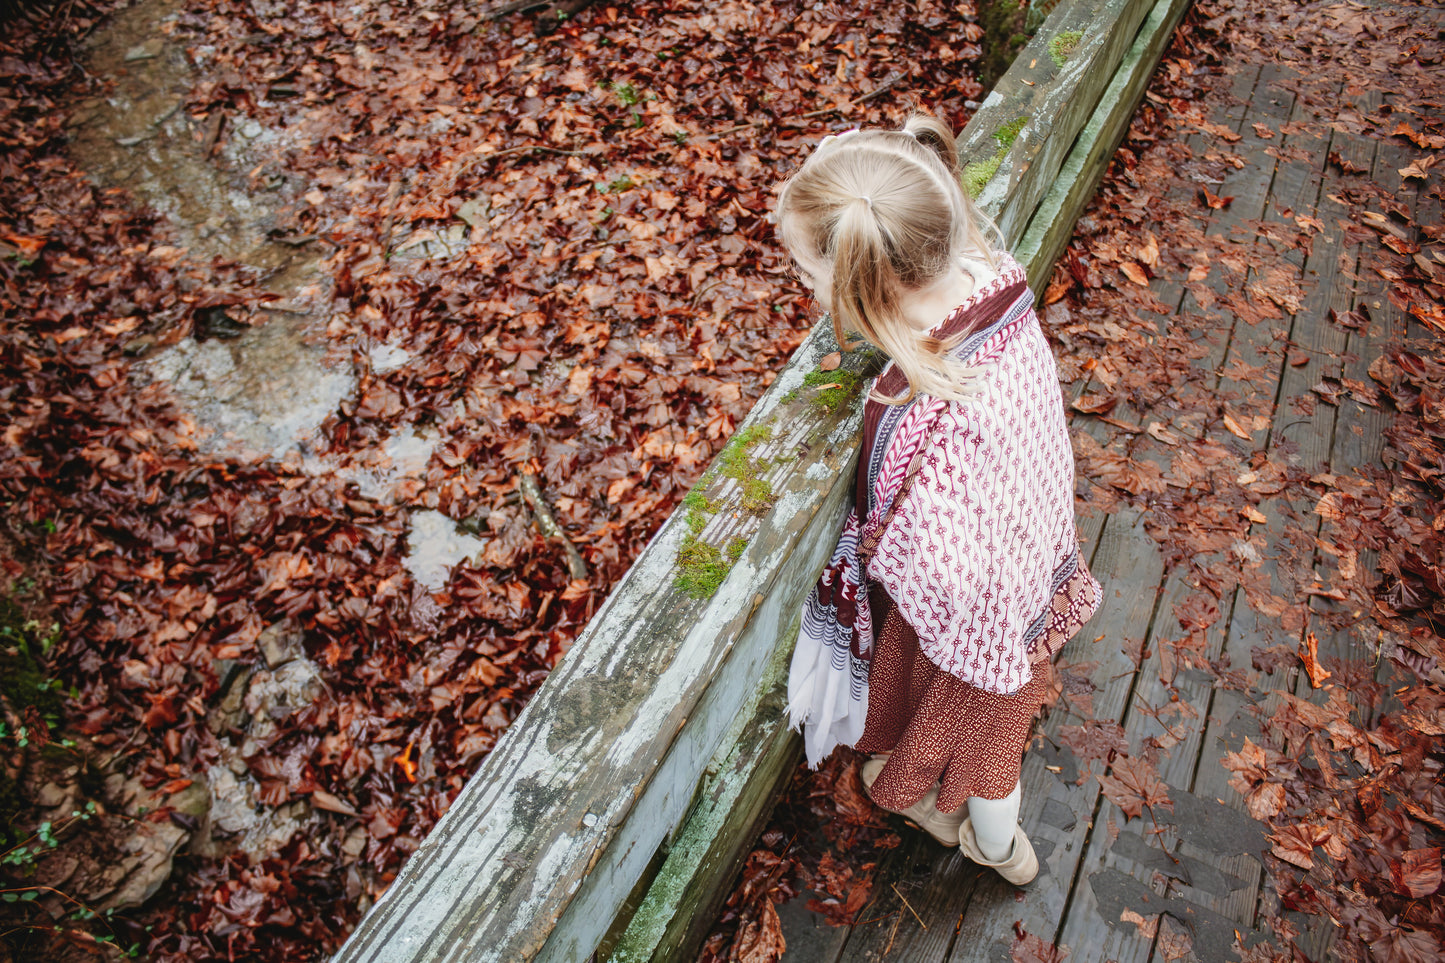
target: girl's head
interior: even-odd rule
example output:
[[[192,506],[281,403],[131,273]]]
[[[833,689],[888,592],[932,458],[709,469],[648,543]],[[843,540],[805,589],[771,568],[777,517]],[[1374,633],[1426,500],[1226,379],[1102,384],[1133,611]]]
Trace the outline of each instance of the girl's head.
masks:
[[[982,227],[984,223],[960,187],[954,136],[944,123],[919,114],[898,131],[852,131],[827,138],[780,190],[776,216],[780,234],[822,307],[830,312],[839,343],[846,346],[845,333],[852,330],[887,353],[909,381],[909,398],[915,390],[944,398],[960,396],[964,371],[941,344],[909,324],[901,308],[911,294],[927,288],[957,268],[959,256],[970,252],[994,264]]]

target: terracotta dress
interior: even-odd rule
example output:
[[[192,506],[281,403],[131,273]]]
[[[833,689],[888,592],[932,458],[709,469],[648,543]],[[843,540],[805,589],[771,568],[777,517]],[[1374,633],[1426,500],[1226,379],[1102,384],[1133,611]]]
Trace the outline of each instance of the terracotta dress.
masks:
[[[868,626],[873,642],[867,669],[867,713],[858,751],[893,753],[871,789],[874,798],[891,809],[908,808],[941,779],[938,809],[953,812],[972,795],[996,800],[1009,794],[1018,782],[1024,745],[1049,683],[1052,658],[1097,608],[1100,590],[1079,552],[1073,508],[1074,469],[1055,363],[1039,324],[1021,267],[1005,257],[1002,274],[973,292],[933,333],[940,338],[965,335],[956,353],[981,373],[981,390],[965,401],[944,403],[925,397],[906,407],[867,401],[856,506],[863,542],[875,551],[866,561]],[[880,393],[897,397],[906,383],[891,366],[878,379]],[[896,501],[880,526],[884,498]],[[932,418],[919,415],[920,406],[932,406]],[[905,486],[897,477],[904,464]]]

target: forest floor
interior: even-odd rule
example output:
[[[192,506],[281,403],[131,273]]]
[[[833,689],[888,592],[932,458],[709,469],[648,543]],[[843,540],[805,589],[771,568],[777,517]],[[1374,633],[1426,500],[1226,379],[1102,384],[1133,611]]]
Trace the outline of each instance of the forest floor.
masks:
[[[1445,837],[1445,669],[1439,624],[1445,610],[1441,531],[1445,529],[1445,232],[1439,159],[1445,144],[1444,10],[1429,4],[1303,3],[1272,7],[1222,0],[1196,6],[1165,55],[1144,103],[1042,300],[1072,415],[1083,548],[1104,588],[1103,607],[1062,654],[1057,692],[1025,761],[1023,821],[1044,863],[1040,879],[1021,891],[870,805],[857,782],[857,758],[840,751],[815,773],[801,767],[749,860],[703,958],[814,961],[898,960],[907,963],[998,961],[1439,960],[1445,953],[1440,844]]]
[[[315,960],[336,949],[810,327],[807,306],[763,219],[773,186],[825,132],[893,121],[915,103],[960,126],[983,91],[971,72],[984,33],[971,3],[683,2],[484,19],[474,5],[143,0],[139,4],[61,4],[53,16],[0,26],[0,554],[4,567],[0,957]],[[1131,581],[1159,627],[1098,644],[1152,688],[1142,711],[1162,727],[1142,735],[1084,654],[1066,654],[1055,751],[1130,833],[1178,803],[1169,739],[1202,691],[1264,714],[1259,736],[1230,746],[1227,797],[1268,825],[1267,891],[1253,922],[1281,949],[1294,940],[1292,910],[1335,919],[1342,958],[1438,959],[1443,919],[1438,831],[1445,829],[1439,636],[1442,400],[1439,23],[1430,4],[1303,4],[1262,11],[1229,1],[1195,8],[1044,300],[1076,415],[1083,526],[1100,538],[1122,518],[1159,558],[1156,580]],[[845,925],[886,888],[858,852],[901,853],[899,829],[861,800],[844,757],[792,796],[830,814],[811,852],[768,833],[710,954],[761,961],[776,949],[775,901],[812,885],[824,914]],[[1132,925],[1172,960],[1188,935],[1129,906]],[[1008,952],[1057,959],[1059,935],[1021,926]],[[1270,622],[1271,640],[1242,649],[1230,626]],[[1258,90],[1289,106],[1243,123]],[[1274,678],[1303,698],[1254,698]],[[1265,166],[1270,173],[1257,193],[1234,186]],[[534,523],[545,512],[564,539],[544,539]]]

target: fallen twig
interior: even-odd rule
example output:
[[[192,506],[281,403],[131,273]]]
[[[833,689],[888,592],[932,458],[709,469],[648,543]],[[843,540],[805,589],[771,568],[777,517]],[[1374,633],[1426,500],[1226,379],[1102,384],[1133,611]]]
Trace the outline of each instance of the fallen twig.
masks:
[[[450,194],[455,188],[458,180],[476,164],[515,154],[534,151],[563,156],[589,156],[589,152],[584,150],[570,150],[538,144],[524,144],[483,154],[478,154],[461,160],[458,167],[452,171],[445,184],[429,191],[424,200],[430,201],[442,193]]]
[[[383,250],[383,258],[389,258],[391,251],[391,238],[395,209],[395,203],[399,196],[401,188],[401,181],[399,177],[393,176],[390,182],[387,195],[383,206],[384,216],[382,228],[379,237]]]
[[[919,923],[923,930],[927,930],[928,928],[898,888],[896,883],[890,883],[890,886],[903,904]]]
[[[482,12],[482,18],[488,20],[494,20],[513,13],[523,12],[552,5],[552,0],[513,0],[496,7]]]
[[[523,497],[532,511],[538,528],[546,538],[560,542],[566,557],[570,578],[574,581],[588,577],[586,564],[580,553],[556,521],[545,501],[535,476],[523,472],[519,477],[519,488]]]

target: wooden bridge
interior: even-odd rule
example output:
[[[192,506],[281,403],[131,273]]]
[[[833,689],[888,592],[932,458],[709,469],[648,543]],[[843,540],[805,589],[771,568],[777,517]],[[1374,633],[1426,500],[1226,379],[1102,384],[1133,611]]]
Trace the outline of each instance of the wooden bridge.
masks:
[[[1227,688],[1202,671],[1175,671],[1164,662],[1170,641],[1186,635],[1174,607],[1193,591],[1185,565],[1166,566],[1138,511],[1127,509],[1082,520],[1087,557],[1106,590],[1099,614],[1063,652],[1064,662],[1098,662],[1090,673],[1093,718],[1119,721],[1131,748],[1153,739],[1168,746],[1157,765],[1174,806],[1131,821],[1081,773],[1072,752],[1061,750],[1060,727],[1084,721],[1073,711],[1054,711],[1042,727],[1038,750],[1026,755],[1024,823],[1045,866],[1040,878],[1023,892],[915,831],[880,869],[871,900],[850,929],[827,926],[797,900],[781,909],[790,960],[825,963],[887,959],[955,963],[1007,960],[1025,932],[1067,950],[1070,963],[1232,959],[1236,938],[1248,946],[1261,936],[1267,914],[1281,915],[1277,897],[1264,884],[1260,855],[1270,848],[1262,826],[1249,817],[1220,760],[1253,736],[1286,694],[1320,698],[1296,660],[1272,671],[1252,671],[1253,652],[1275,644],[1298,648],[1301,632],[1255,612],[1240,592],[1223,600],[1204,655],[1241,671],[1248,685]],[[1291,92],[1299,78],[1272,64],[1239,56],[1232,64],[1232,91],[1187,145],[1196,156],[1224,138],[1243,165],[1229,173],[1216,193],[1233,200],[1214,215],[1208,233],[1236,240],[1242,252],[1260,244],[1264,261],[1300,287],[1298,309],[1269,324],[1254,324],[1223,310],[1208,310],[1184,288],[1184,277],[1155,277],[1150,289],[1172,314],[1160,319],[1160,336],[1204,312],[1218,321],[1193,367],[1214,374],[1214,390],[1244,389],[1273,402],[1273,418],[1250,433],[1257,452],[1314,476],[1379,463],[1387,417],[1377,408],[1345,396],[1336,405],[1314,402],[1314,387],[1338,378],[1368,383],[1367,370],[1384,345],[1432,335],[1388,299],[1389,282],[1364,262],[1345,202],[1354,172],[1388,185],[1413,157],[1397,142],[1350,133],[1331,121],[1352,109],[1365,116],[1381,103],[1379,90],[1351,91],[1341,76],[1335,101],[1310,105]],[[1250,536],[1262,535],[1263,570],[1282,595],[1299,586],[1274,570],[1295,555],[1287,541],[1320,534],[1314,503],[1262,502]],[[1321,226],[1307,252],[1279,249],[1254,236],[1258,223],[1297,219]],[[1379,657],[1373,640],[1355,631],[1321,632],[1320,655],[1368,662]],[[1285,912],[1302,934],[1295,944],[1309,959],[1328,959],[1332,925]],[[1403,189],[1394,197],[1407,219],[1438,224],[1441,204],[1425,190]],[[1075,414],[1074,428],[1104,438],[1105,422]],[[1349,331],[1330,315],[1369,318],[1369,323]],[[1229,380],[1230,371],[1261,371],[1247,387]],[[1115,408],[1112,422],[1139,423],[1138,413]],[[1075,399],[1100,387],[1086,381],[1073,386]]]
[[[859,405],[818,406],[807,376],[835,346],[820,325],[741,427],[738,441],[662,531],[339,955],[338,963],[467,960],[588,960],[662,961],[691,959],[799,752],[798,740],[781,722],[782,686],[801,599],[829,554],[848,495],[859,424]],[[1041,877],[1022,894],[956,853],[912,832],[881,869],[872,902],[852,928],[825,927],[798,902],[782,909],[791,960],[1006,961],[1020,932],[1070,949],[1072,961],[1171,959],[1185,941],[1200,961],[1228,960],[1237,932],[1247,943],[1261,920],[1263,828],[1246,815],[1218,760],[1258,729],[1248,709],[1274,691],[1310,688],[1291,667],[1236,691],[1187,669],[1170,680],[1185,708],[1166,721],[1146,708],[1167,701],[1162,641],[1180,634],[1173,605],[1193,590],[1182,570],[1168,570],[1137,511],[1123,509],[1082,520],[1087,557],[1105,589],[1103,607],[1063,658],[1092,665],[1075,681],[1092,689],[1093,716],[1117,720],[1133,746],[1152,736],[1173,746],[1157,765],[1174,806],[1154,813],[1160,825],[1125,818],[1058,744],[1059,727],[1081,719],[1056,710],[1025,763],[1025,824],[1044,864]],[[980,197],[1040,290],[1121,137],[1182,11],[1185,0],[1063,0],[963,133],[961,155],[986,179]],[[1387,147],[1346,134],[1263,136],[1309,114],[1271,70],[1247,65],[1234,76],[1236,101],[1210,121],[1236,134],[1246,163],[1218,190],[1234,198],[1211,229],[1222,232],[1281,208],[1331,225],[1339,214],[1326,158],[1336,152],[1361,168],[1398,163]],[[1309,351],[1306,363],[1292,365],[1271,348],[1273,331],[1223,319],[1200,367],[1218,373],[1237,359],[1266,369],[1280,399],[1307,392],[1325,372],[1363,379],[1369,343],[1404,331],[1400,313],[1375,307],[1371,330],[1346,333],[1326,317],[1382,295],[1354,282],[1351,240],[1328,227],[1307,255],[1291,255],[1306,295],[1287,337]],[[1377,414],[1347,401],[1303,417],[1281,405],[1256,442],[1316,471],[1378,456]],[[1279,627],[1232,603],[1209,632],[1210,655],[1243,667]],[[715,594],[690,594],[676,586],[680,558],[700,547],[719,573],[735,558]],[[740,463],[769,486],[775,498],[765,515],[748,512]],[[1160,277],[1151,288],[1172,309],[1195,308],[1179,279]],[[1255,523],[1271,548],[1286,523],[1272,510]],[[1077,49],[1065,59],[1050,56],[1050,40],[1078,31]],[[1317,930],[1301,948],[1316,959],[1329,933]],[[1026,121],[1010,145],[994,135],[1022,117]],[[1343,634],[1324,643],[1343,654],[1355,643]],[[1325,371],[1334,358],[1352,358],[1344,371]],[[1102,421],[1076,425],[1103,438]],[[1139,663],[1121,645],[1138,643]]]

